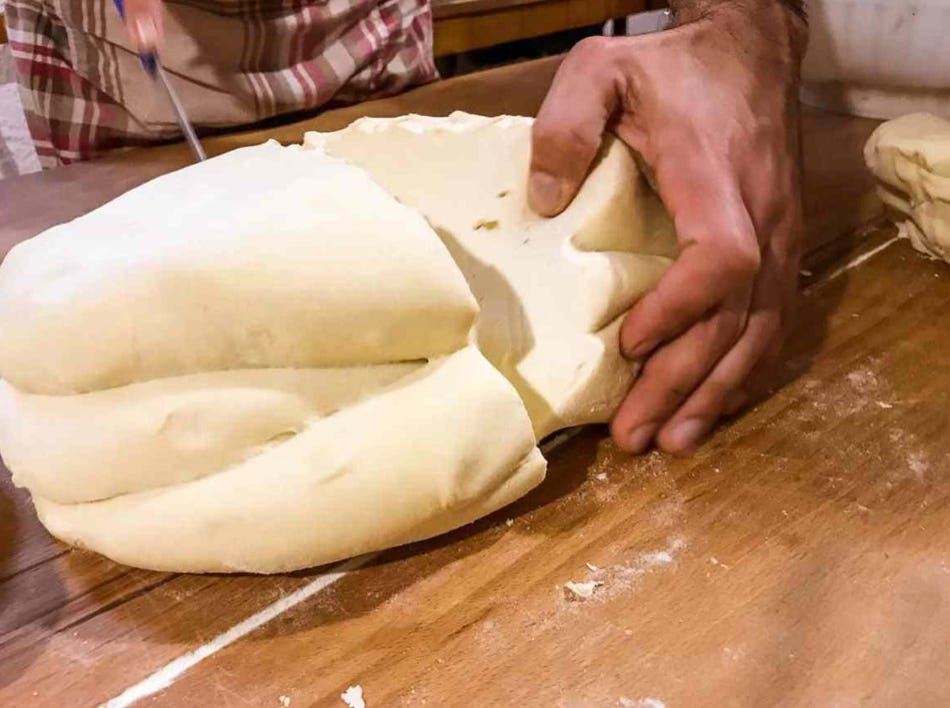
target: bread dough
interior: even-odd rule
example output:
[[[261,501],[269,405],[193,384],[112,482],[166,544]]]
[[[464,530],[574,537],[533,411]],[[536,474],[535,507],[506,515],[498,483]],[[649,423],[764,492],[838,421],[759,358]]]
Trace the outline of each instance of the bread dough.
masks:
[[[269,143],[232,152],[151,181],[88,214],[16,246],[4,260],[0,291],[0,376],[22,391],[57,395],[92,391],[158,378],[198,372],[249,368],[350,366],[412,360],[447,354],[465,345],[477,312],[475,301],[451,257],[419,214],[402,206],[361,171],[312,151]]]
[[[675,233],[660,200],[641,177],[629,150],[617,139],[608,139],[594,170],[570,207],[555,219],[541,218],[528,208],[526,194],[532,119],[523,117],[486,118],[457,113],[445,118],[410,116],[394,119],[361,119],[342,131],[328,134],[308,133],[303,143],[361,167],[402,203],[420,210],[439,233],[462,270],[482,310],[475,330],[478,347],[515,386],[526,405],[539,438],[563,427],[607,421],[632,382],[634,372],[618,352],[619,319],[639,297],[654,286],[676,255]],[[406,165],[421,166],[407,175]]]
[[[185,572],[282,572],[316,565],[439,534],[472,521],[520,497],[543,480],[546,466],[517,393],[472,346],[433,362],[382,393],[316,422],[299,434],[238,465],[191,482],[127,494],[96,502],[63,505],[33,496],[40,519],[54,536],[76,545],[93,549],[121,563],[159,570]]]
[[[537,217],[525,205],[531,119],[454,116],[361,121],[336,134],[308,134],[304,146],[263,145],[242,149],[152,181],[75,221],[14,247],[0,269],[0,450],[17,483],[30,489],[42,523],[57,537],[127,564],[166,571],[285,572],[429,537],[463,525],[509,503],[541,482],[546,466],[536,441],[560,427],[607,420],[634,376],[616,346],[621,315],[658,280],[677,252],[671,224],[622,143],[609,141],[575,203],[554,220]]]
[[[867,164],[879,181],[878,194],[895,215],[901,236],[910,239],[916,249],[932,257],[950,261],[950,122],[930,114],[916,113],[885,123],[876,130],[866,145],[865,156]]]
[[[107,499],[121,494],[190,481],[239,464],[309,427],[318,420],[360,401],[421,367],[422,362],[359,367],[312,369],[272,369],[210,372],[155,380],[73,396],[51,396],[22,393],[0,381],[0,449],[17,485],[29,488],[36,495],[64,504]]]

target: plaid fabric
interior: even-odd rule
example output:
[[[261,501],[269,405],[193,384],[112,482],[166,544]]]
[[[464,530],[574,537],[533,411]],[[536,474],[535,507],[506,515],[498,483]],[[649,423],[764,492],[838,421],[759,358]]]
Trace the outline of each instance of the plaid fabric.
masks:
[[[197,128],[220,128],[248,124],[285,113],[318,108],[330,102],[353,102],[391,94],[437,77],[432,55],[432,19],[428,0],[167,0],[165,4],[166,39],[162,55],[164,67]],[[163,92],[155,90],[141,66],[111,0],[8,0],[6,8],[9,39],[30,131],[44,167],[86,159],[109,150],[174,138],[180,133],[174,115]]]

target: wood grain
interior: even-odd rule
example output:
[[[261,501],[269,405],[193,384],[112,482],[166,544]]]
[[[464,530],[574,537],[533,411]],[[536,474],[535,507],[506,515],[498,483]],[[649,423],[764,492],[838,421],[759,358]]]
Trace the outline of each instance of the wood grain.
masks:
[[[252,705],[342,705],[337,696],[350,684],[362,684],[369,706],[612,706],[653,697],[675,705],[947,705],[950,687],[943,668],[950,658],[950,426],[945,411],[950,389],[950,309],[950,269],[917,257],[904,243],[893,244],[856,268],[840,270],[858,256],[888,243],[894,232],[875,226],[879,211],[859,151],[874,122],[809,112],[805,118],[805,174],[808,250],[801,313],[785,357],[784,387],[768,401],[722,428],[695,458],[625,457],[610,443],[603,428],[590,428],[553,453],[545,485],[510,508],[442,538],[389,552],[192,668],[148,703],[173,706]],[[26,496],[0,475],[0,705],[97,705],[318,576],[319,570],[279,577],[180,576],[128,569],[51,541],[37,524]],[[0,255],[21,239],[103,202],[115,193],[186,162],[182,146],[168,146],[1,184]],[[393,100],[366,104],[272,131],[282,141],[298,140],[303,128],[337,128],[360,114],[445,113],[457,108],[492,114],[534,112],[557,64],[551,60],[430,86]],[[589,602],[565,600],[562,583],[592,577],[604,582]],[[212,153],[261,140],[260,132],[207,140]]]

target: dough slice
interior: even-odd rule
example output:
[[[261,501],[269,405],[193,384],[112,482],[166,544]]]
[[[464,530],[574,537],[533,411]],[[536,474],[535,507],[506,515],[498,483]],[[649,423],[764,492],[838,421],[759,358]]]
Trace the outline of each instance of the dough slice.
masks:
[[[36,496],[35,503],[42,521],[52,534],[66,542],[94,550],[122,563],[157,570],[194,572],[231,571],[274,573],[309,567],[437,535],[475,520],[515,500],[542,481],[547,464],[536,447],[529,420],[515,391],[475,348],[470,347],[431,363],[381,394],[322,419],[297,436],[233,468],[191,482],[91,503],[63,505]]]
[[[207,371],[249,368],[311,368],[400,362],[447,354],[465,346],[478,309],[460,271],[422,216],[398,203],[361,170],[310,151],[271,142],[230,153],[153,180],[86,215],[15,246],[0,267],[0,376],[22,392],[49,394],[83,393],[153,379]]]

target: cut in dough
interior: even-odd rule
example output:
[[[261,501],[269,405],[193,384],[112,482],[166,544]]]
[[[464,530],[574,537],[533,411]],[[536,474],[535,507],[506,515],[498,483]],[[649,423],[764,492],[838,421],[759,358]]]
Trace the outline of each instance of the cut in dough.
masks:
[[[866,145],[865,156],[867,164],[879,181],[878,193],[883,201],[896,214],[900,235],[911,240],[916,249],[932,257],[950,261],[950,122],[930,114],[919,113],[910,115],[885,123],[876,130]]]
[[[546,466],[536,441],[561,427],[608,420],[635,373],[619,353],[617,340],[621,314],[660,278],[677,252],[672,226],[623,144],[610,140],[573,205],[556,219],[539,219],[525,205],[531,119],[455,116],[363,121],[335,134],[308,134],[305,146],[262,145],[239,150],[159,178],[68,224],[14,247],[0,268],[0,450],[17,483],[30,489],[42,523],[57,537],[127,564],[166,571],[282,573],[430,537],[474,520],[517,499],[542,481]]]
[[[55,537],[93,549],[123,563],[166,571],[279,572],[313,566],[439,534],[470,522],[518,498],[542,481],[546,464],[537,447],[518,395],[473,346],[435,361],[387,391],[317,422],[300,434],[232,468],[195,481],[84,504],[62,505],[34,496],[39,517]]]
[[[35,495],[65,504],[105,499],[122,494],[190,481],[231,467],[300,432],[318,420],[359,401],[423,366],[419,363],[343,368],[305,369],[272,369],[210,372],[156,380],[79,395],[51,396],[21,393],[0,381],[0,449],[17,485],[29,488]]]

